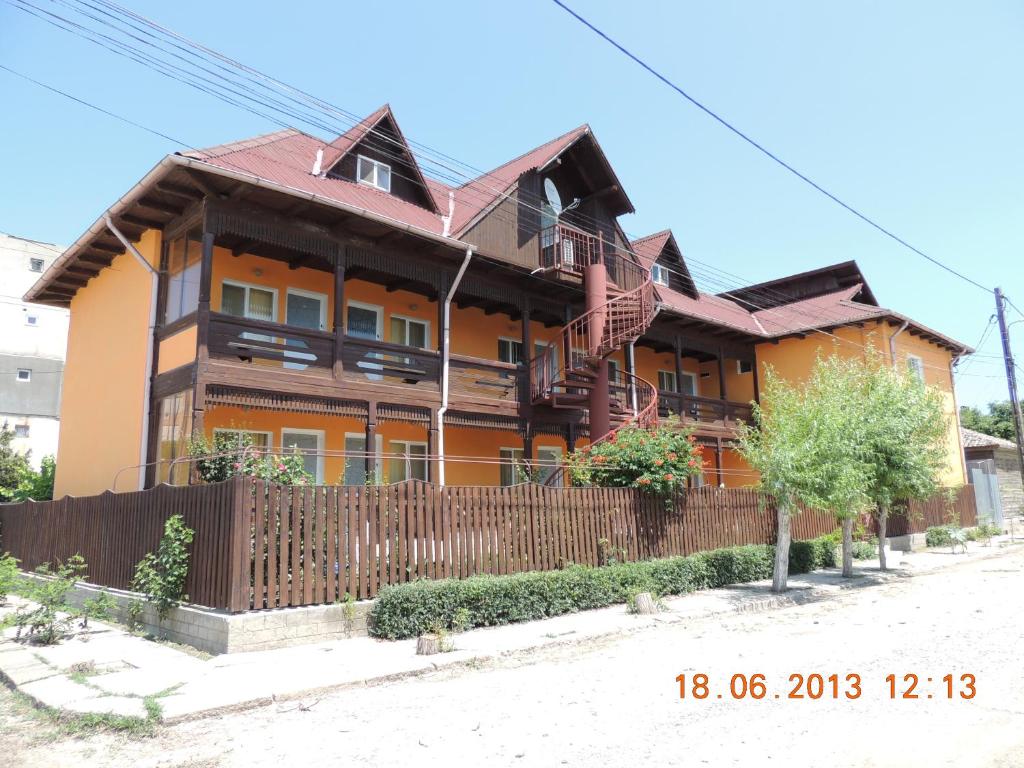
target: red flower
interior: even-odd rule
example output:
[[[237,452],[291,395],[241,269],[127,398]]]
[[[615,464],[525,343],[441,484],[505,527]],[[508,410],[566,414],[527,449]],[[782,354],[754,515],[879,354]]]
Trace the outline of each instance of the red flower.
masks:
[[[667,454],[667,458],[671,461],[676,461],[678,457],[676,453],[674,452],[669,452],[671,453]]]
[[[599,455],[594,458],[594,462],[598,464],[602,464],[607,462],[608,457],[604,455]]]
[[[642,485],[647,485],[651,483],[651,482],[650,478],[645,477],[641,477],[638,482]]]
[[[241,463],[239,462],[235,462],[232,466],[236,469],[240,469],[241,467]]]
[[[661,466],[664,464],[664,460],[660,459],[656,459],[654,462],[655,466]]]
[[[697,463],[695,459],[691,459],[688,463],[688,466],[693,467],[695,467]]]
[[[674,478],[673,474],[669,473],[666,473],[663,479],[666,481],[672,481]]]
[[[692,435],[688,435],[687,440],[692,444],[696,442],[696,438]]]
[[[287,469],[286,468],[285,464],[281,463],[279,463],[277,469],[280,471],[284,471]]]

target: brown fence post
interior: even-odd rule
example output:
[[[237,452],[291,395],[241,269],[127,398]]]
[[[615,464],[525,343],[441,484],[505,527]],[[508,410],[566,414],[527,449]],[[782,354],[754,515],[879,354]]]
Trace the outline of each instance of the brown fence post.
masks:
[[[232,612],[240,612],[252,607],[250,591],[251,540],[252,542],[251,519],[255,503],[262,503],[262,499],[254,499],[252,492],[252,478],[235,476],[229,487],[229,501],[226,512],[229,516],[229,559],[226,565],[229,569],[228,592],[228,609]]]

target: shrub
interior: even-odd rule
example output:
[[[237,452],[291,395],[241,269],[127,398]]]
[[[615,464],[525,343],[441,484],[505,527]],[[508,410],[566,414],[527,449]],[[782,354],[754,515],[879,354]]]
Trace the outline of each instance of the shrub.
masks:
[[[690,430],[681,428],[677,417],[670,417],[666,422],[651,430],[635,426],[627,426],[592,446],[585,447],[567,457],[566,463],[573,481],[580,484],[639,488],[663,496],[686,488],[688,477],[698,474],[702,468],[702,446],[696,444]]]
[[[689,592],[772,577],[774,549],[771,545],[751,545],[698,553],[690,556],[592,567],[574,565],[561,570],[545,572],[536,571],[503,576],[476,576],[461,580],[424,580],[387,587],[381,591],[372,611],[372,632],[377,636],[390,639],[410,638],[432,630],[501,625],[538,619],[627,602],[633,594],[646,591],[658,596]],[[792,543],[790,555],[790,572],[797,573],[834,565],[834,546],[823,539]]]
[[[260,453],[253,445],[251,435],[243,432],[233,433],[223,432],[215,434],[212,443],[200,435],[192,439],[189,450],[190,456],[194,458],[197,471],[202,481],[208,483],[220,482],[240,474],[286,485],[304,485],[313,483],[313,477],[305,471],[303,457],[297,450],[280,456]]]
[[[146,595],[148,601],[156,605],[159,618],[164,619],[172,608],[177,606],[181,600],[186,598],[184,590],[189,558],[188,547],[193,541],[194,531],[186,526],[181,515],[172,515],[167,521],[156,554],[150,552],[138,563],[132,585],[133,589]]]
[[[932,526],[927,528],[926,533],[926,547],[936,547],[951,546],[953,542],[953,538],[952,534],[956,527],[947,525],[941,526]]]
[[[14,591],[19,579],[19,571],[17,566],[18,560],[9,554],[4,554],[0,559],[0,605],[6,604],[7,595]]]
[[[854,541],[852,548],[852,555],[854,559],[861,560],[872,559],[878,555],[878,548],[877,541]]]
[[[21,608],[8,618],[8,622],[17,627],[17,639],[21,639],[23,633],[27,633],[29,638],[41,644],[55,644],[68,632],[75,617],[66,602],[66,596],[76,582],[86,577],[87,566],[81,555],[74,555],[63,563],[58,563],[53,571],[48,564],[40,565],[35,572],[41,578],[27,581],[22,590],[23,596],[33,602]]]

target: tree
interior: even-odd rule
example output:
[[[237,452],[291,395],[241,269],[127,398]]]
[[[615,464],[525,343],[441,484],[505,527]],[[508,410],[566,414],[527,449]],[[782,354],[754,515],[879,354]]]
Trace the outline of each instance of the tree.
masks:
[[[38,473],[26,464],[14,493],[14,500],[19,501],[31,500],[40,501],[49,500],[53,498],[55,475],[55,460],[53,456],[45,456],[41,461],[40,469]]]
[[[867,447],[870,470],[868,493],[875,505],[878,522],[879,557],[881,570],[886,570],[885,546],[886,526],[892,505],[898,500],[927,499],[937,493],[939,473],[947,464],[947,447],[945,442],[948,424],[943,412],[941,396],[904,370],[889,368],[880,357],[872,354],[867,363],[868,392],[865,404],[867,415]]]
[[[862,402],[866,383],[864,363],[835,356],[818,357],[806,385],[794,386],[768,368],[762,393],[762,405],[753,404],[753,425],[742,425],[738,439],[738,450],[752,468],[759,472],[761,490],[776,499],[778,528],[772,590],[779,593],[786,589],[790,540],[790,517],[798,511],[797,504],[832,512],[841,522],[843,529],[843,576],[852,576],[852,533],[854,520],[870,503],[867,491],[870,469],[863,450],[865,429]]]
[[[32,472],[27,453],[21,453],[15,450],[13,444],[15,433],[5,421],[0,427],[0,502],[8,502],[16,499],[17,490],[26,474]]]
[[[969,406],[962,406],[960,410],[960,422],[963,427],[992,436],[1014,441],[1016,440],[1012,409],[1009,400],[996,402],[990,402],[987,407],[987,414],[977,408]]]

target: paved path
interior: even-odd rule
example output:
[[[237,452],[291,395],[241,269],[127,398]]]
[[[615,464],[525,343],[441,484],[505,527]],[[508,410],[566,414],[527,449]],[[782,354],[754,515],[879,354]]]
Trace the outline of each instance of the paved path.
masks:
[[[657,626],[641,632],[548,649],[525,660],[514,656],[485,663],[480,669],[448,668],[429,675],[163,727],[154,738],[136,741],[103,732],[83,739],[60,738],[14,707],[7,693],[0,701],[0,754],[15,756],[12,766],[266,766],[348,764],[439,766],[677,765],[916,766],[1024,766],[1024,691],[1022,687],[1024,552],[1017,548],[994,558],[971,560],[947,570],[897,580],[874,588],[846,590],[835,599],[757,614],[734,614]],[[858,699],[787,699],[790,673],[861,674],[863,695]],[[770,691],[766,699],[734,701],[727,691],[733,673],[763,673]],[[700,673],[710,676],[713,694],[704,700],[680,700],[675,675]],[[918,673],[920,699],[890,701],[885,675]],[[940,679],[946,673],[976,675],[976,698],[947,700]]]

